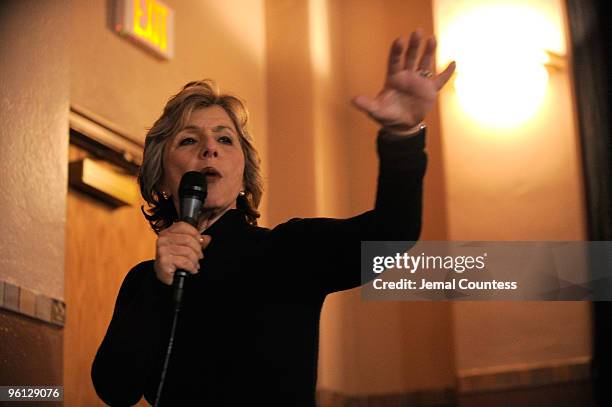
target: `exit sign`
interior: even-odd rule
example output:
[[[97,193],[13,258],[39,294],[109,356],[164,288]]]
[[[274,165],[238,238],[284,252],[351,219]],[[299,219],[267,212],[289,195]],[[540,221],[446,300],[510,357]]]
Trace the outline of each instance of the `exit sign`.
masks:
[[[166,4],[158,0],[116,0],[115,7],[116,12],[115,23],[115,31],[121,35],[130,38],[146,49],[153,52],[156,55],[164,59],[172,59],[174,51],[174,11]]]

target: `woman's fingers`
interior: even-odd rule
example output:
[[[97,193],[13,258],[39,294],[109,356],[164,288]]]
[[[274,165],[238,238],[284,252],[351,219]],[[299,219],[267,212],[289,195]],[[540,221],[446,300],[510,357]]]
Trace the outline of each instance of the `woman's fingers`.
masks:
[[[201,257],[202,256],[201,237],[200,235],[196,238],[189,235],[174,233],[172,233],[165,236],[161,236],[158,240],[158,246],[183,246],[189,248],[196,254]]]
[[[403,70],[421,70],[432,71],[434,57],[437,45],[437,42],[434,36],[429,37],[425,45],[422,55],[419,60],[419,50],[422,39],[422,33],[420,29],[411,33],[408,43],[408,46],[404,53],[404,40],[400,37],[395,40],[392,44],[389,55],[388,68],[388,76],[393,75]],[[356,106],[362,108],[360,104],[356,104]],[[402,63],[402,53],[404,58]]]
[[[406,51],[405,58],[404,69],[409,70],[414,70],[418,56],[421,39],[422,35],[421,30],[417,30],[412,32],[408,43],[408,47]]]
[[[206,249],[210,243],[212,239],[213,238],[209,235],[200,235],[199,240],[200,245],[202,250]]]
[[[159,250],[160,257],[164,256],[173,257],[182,257],[188,259],[197,268],[195,269],[199,268],[199,262],[204,256],[199,255],[189,248],[184,246],[167,246],[165,247],[161,247]]]
[[[436,46],[436,42],[435,37],[430,37],[427,41],[424,51],[418,66],[418,70],[432,71],[433,60],[435,52]]]
[[[391,46],[388,63],[388,76],[394,75],[404,69],[404,64],[402,58],[403,53],[404,49],[404,42],[403,38],[399,37],[394,40]]]
[[[178,269],[182,269],[194,274],[199,271],[199,259],[189,248],[183,247],[161,247],[158,252],[155,264],[156,273],[161,280],[165,282],[170,281],[171,284],[173,273]]]
[[[185,222],[181,222],[177,222],[172,225],[168,228],[161,232],[160,235],[163,233],[173,233],[186,234],[192,236],[197,239],[200,234],[196,228]]]
[[[456,65],[455,61],[452,61],[443,72],[442,72],[435,78],[434,82],[436,86],[437,91],[438,90],[442,89],[451,77],[455,70],[456,66]]]
[[[188,258],[187,257],[178,255],[179,256],[172,256],[173,265],[175,266],[175,270],[180,269],[190,272],[192,274],[196,274],[199,270],[199,265],[197,261],[195,263]]]

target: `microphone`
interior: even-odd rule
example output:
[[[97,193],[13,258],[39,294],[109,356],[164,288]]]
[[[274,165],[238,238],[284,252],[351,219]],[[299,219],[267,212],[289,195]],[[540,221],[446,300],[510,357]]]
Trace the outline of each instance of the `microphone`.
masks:
[[[186,222],[197,228],[198,217],[207,195],[207,185],[205,176],[201,173],[197,171],[189,171],[182,176],[179,187],[180,216],[180,220]],[[174,293],[173,298],[176,303],[181,304],[185,279],[188,274],[185,270],[176,269],[173,280]]]
[[[188,223],[197,228],[198,217],[207,195],[207,185],[205,177],[202,173],[195,171],[185,172],[179,184],[180,220]],[[159,405],[167,372],[175,335],[183,294],[185,279],[188,274],[185,270],[177,269],[174,274],[173,283],[173,289],[174,311],[168,344],[165,355],[160,378],[154,403],[155,407]]]

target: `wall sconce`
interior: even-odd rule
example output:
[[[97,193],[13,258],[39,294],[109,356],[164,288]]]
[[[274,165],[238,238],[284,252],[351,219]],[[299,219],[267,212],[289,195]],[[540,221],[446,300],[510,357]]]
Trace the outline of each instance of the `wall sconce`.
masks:
[[[458,101],[465,113],[481,124],[496,128],[510,128],[524,123],[535,115],[545,99],[551,68],[562,68],[565,59],[558,49],[563,48],[560,26],[548,15],[532,5],[543,2],[532,2],[474,1],[469,8],[469,2],[461,2],[463,9],[456,8],[452,13],[446,13],[444,24],[441,28],[439,61],[457,60],[457,70],[454,83]]]

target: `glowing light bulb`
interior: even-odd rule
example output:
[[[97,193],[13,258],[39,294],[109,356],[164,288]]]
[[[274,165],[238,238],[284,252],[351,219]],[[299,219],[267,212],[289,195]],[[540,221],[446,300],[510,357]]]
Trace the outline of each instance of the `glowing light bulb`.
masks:
[[[507,63],[501,66],[495,67],[484,65],[467,67],[458,73],[454,83],[459,101],[466,113],[479,122],[494,127],[510,127],[524,122],[530,118],[537,112],[545,97],[548,79],[548,73],[543,65],[529,61],[522,62],[518,61],[514,63]]]
[[[460,105],[469,116],[483,124],[494,127],[507,128],[521,124],[536,114],[545,97],[548,81],[548,72],[544,65],[547,59],[544,51],[546,42],[555,28],[547,18],[536,10],[525,5],[506,3],[484,5],[480,3],[455,18],[445,29],[440,42],[440,61],[457,60],[457,70],[454,85]]]

